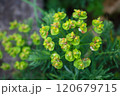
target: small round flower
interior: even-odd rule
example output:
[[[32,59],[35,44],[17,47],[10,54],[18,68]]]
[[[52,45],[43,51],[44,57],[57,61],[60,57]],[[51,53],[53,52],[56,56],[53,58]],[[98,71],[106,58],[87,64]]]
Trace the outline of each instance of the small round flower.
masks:
[[[78,49],[74,49],[73,52],[73,54],[74,58],[79,59],[81,57],[81,53]]]
[[[28,55],[23,52],[22,51],[19,55],[19,56],[21,60],[25,60],[29,58],[27,57],[30,55]]]
[[[22,39],[18,39],[17,41],[16,39],[16,46],[23,46],[25,43],[26,42]]]
[[[19,29],[18,27],[19,32],[22,32],[26,33],[30,31],[30,29],[29,25],[25,24],[19,24]]]
[[[79,31],[81,31],[81,33],[86,33],[87,31],[87,24],[85,23],[81,23],[83,24],[79,27]]]
[[[75,39],[75,34],[76,33],[72,32],[66,35],[66,39],[69,41],[73,41],[74,37]]]
[[[67,30],[72,29],[76,27],[76,21],[74,20],[69,19],[69,20],[64,23],[63,24],[62,26],[64,30]]]
[[[16,20],[12,22],[10,22],[10,26],[9,29],[12,30],[18,27],[18,22]]]
[[[10,51],[9,55],[15,58],[17,55],[18,54],[20,53],[21,49],[20,47],[12,47]]]
[[[94,30],[96,33],[100,33],[99,34],[103,32],[104,26],[104,24],[100,24],[99,26],[95,27],[94,26]]]
[[[75,36],[75,37],[71,43],[74,45],[79,45],[80,41],[80,37],[79,36]]]
[[[74,67],[75,67],[80,70],[80,69],[84,69],[85,67],[83,61],[80,59],[78,59],[74,61]]]
[[[16,41],[20,39],[22,39],[22,35],[17,33],[13,33],[15,34],[9,35],[9,39],[11,40],[15,40]]]
[[[90,58],[83,58],[82,60],[84,64],[84,66],[85,68],[89,66],[90,66],[91,61]]]
[[[90,49],[93,51],[97,51],[99,49],[100,45],[100,44],[92,42],[90,44]]]
[[[66,45],[61,46],[62,50],[66,52],[67,51],[69,51],[70,47],[70,45],[68,44],[64,44]]]
[[[72,32],[66,35],[67,42],[68,41],[70,41],[72,45],[78,45],[80,42],[80,37],[79,36],[75,36],[74,32]]]
[[[102,21],[100,21],[100,17],[96,19],[95,18],[92,22],[92,25],[97,27],[98,26],[104,22]]]
[[[5,71],[10,69],[10,65],[6,63],[2,63],[2,65],[0,67],[2,69]]]
[[[62,46],[68,44],[67,39],[65,38],[59,38],[59,45]]]
[[[28,67],[28,63],[24,61],[18,62],[20,61],[16,61],[14,67],[15,68],[19,70],[24,70]]]
[[[66,38],[59,38],[59,44],[61,47],[63,51],[69,51],[70,47],[70,45],[68,43]]]
[[[55,13],[53,17],[54,17],[54,21],[56,22],[62,20],[66,17],[66,13],[62,12],[57,12],[59,13]]]
[[[44,41],[43,43],[44,47],[50,51],[53,51],[55,46],[55,43],[53,42],[51,37],[47,37]]]
[[[100,17],[96,19],[95,18],[92,22],[93,27],[94,25],[94,30],[95,32],[100,34],[101,33],[103,32],[104,26],[103,21],[100,21]]]
[[[85,22],[83,20],[79,20],[77,21],[76,22],[76,26],[79,27]]]
[[[67,51],[65,54],[65,58],[66,60],[72,62],[70,61],[74,61],[75,57],[74,59],[73,52],[71,51]]]
[[[55,53],[52,54],[51,57],[52,60],[56,60],[60,59],[60,55],[59,54],[55,52]]]
[[[92,39],[92,42],[90,44],[90,49],[93,51],[97,51],[99,49],[100,45],[101,43],[102,45],[102,39],[100,37],[96,36]]]
[[[52,66],[53,66],[57,69],[61,69],[63,66],[63,62],[60,60],[56,61],[55,60],[52,64]]]
[[[26,52],[31,51],[31,48],[27,46],[26,46],[22,48],[22,52]]]
[[[42,29],[41,27],[39,31],[40,33],[42,38],[45,39],[47,38],[49,29],[49,26],[42,26]]]
[[[35,31],[31,36],[31,38],[33,42],[34,45],[39,45],[40,43],[40,37]]]
[[[4,37],[2,41],[2,45],[5,46],[6,44],[7,43],[11,40],[7,37]]]
[[[53,26],[51,26],[51,35],[55,35],[59,34],[59,28],[57,28]]]
[[[96,36],[91,40],[95,43],[102,44],[102,39],[100,37]]]
[[[87,17],[87,15],[86,11],[82,11],[78,9],[79,10],[75,9],[74,8],[73,17],[73,18],[84,19],[88,18]]]
[[[5,47],[5,51],[9,52],[10,51],[12,47],[12,43],[10,42],[8,42],[2,45]]]
[[[25,60],[28,59],[29,55],[30,55],[30,51],[31,51],[30,47],[25,46],[25,47],[22,48],[22,51],[19,55],[19,56],[21,60]]]

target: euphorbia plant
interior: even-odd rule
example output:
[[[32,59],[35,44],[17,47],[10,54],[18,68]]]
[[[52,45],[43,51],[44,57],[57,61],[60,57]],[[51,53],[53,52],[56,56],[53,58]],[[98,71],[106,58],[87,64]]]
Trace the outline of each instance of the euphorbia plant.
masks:
[[[67,61],[67,64],[71,63],[74,64],[69,66],[73,66],[78,69],[83,69],[89,66],[90,66],[91,60],[89,57],[89,55],[87,56],[86,57],[84,52],[83,54],[83,50],[81,50],[82,45],[88,45],[90,46],[86,48],[88,49],[92,51],[96,51],[99,50],[100,44],[102,44],[102,39],[98,36],[93,36],[92,40],[89,40],[87,43],[83,41],[83,39],[86,35],[87,34],[94,30],[96,33],[101,34],[103,30],[103,21],[100,20],[100,18],[96,19],[92,21],[92,25],[91,30],[88,31],[86,20],[87,18],[87,13],[84,11],[75,9],[72,16],[75,19],[69,19],[65,18],[67,17],[66,13],[62,12],[55,13],[53,16],[53,21],[51,25],[46,25],[42,24],[41,27],[39,31],[42,38],[43,38],[43,42],[40,41],[40,37],[38,33],[33,31],[30,37],[32,41],[32,44],[28,44],[28,37],[26,38],[23,37],[28,36],[29,36],[30,32],[32,28],[27,24],[23,23],[18,23],[16,20],[10,23],[10,28],[8,29],[12,30],[17,29],[18,31],[19,32],[8,36],[6,36],[6,32],[2,33],[0,31],[0,39],[2,39],[2,44],[5,48],[5,51],[11,56],[15,58],[15,57],[19,57],[20,61],[16,61],[13,67],[19,70],[24,70],[29,65],[28,63],[28,59],[31,52],[32,48],[33,45],[37,46],[42,47],[41,44],[43,45],[45,50],[47,50],[40,54],[43,54],[44,52],[49,55],[49,59],[47,58],[51,64],[53,66],[57,69],[61,69]],[[0,67],[7,70],[7,64],[5,64],[4,67]],[[0,53],[0,54],[2,58],[2,53]],[[88,50],[85,52],[87,53]],[[43,58],[45,57],[40,57]]]
[[[18,23],[16,20],[12,22],[10,22],[10,26],[9,29],[12,30],[17,29],[17,33],[13,33],[13,34],[7,36],[6,33],[7,32],[0,32],[0,40],[2,40],[2,44],[4,48],[4,49],[8,54],[14,58],[16,58],[17,57],[19,61],[16,61],[14,65],[14,69],[15,68],[19,70],[25,70],[23,69],[27,68],[28,64],[28,60],[27,60],[30,54],[32,46],[35,45],[39,45],[40,43],[40,37],[35,31],[34,33],[32,32],[31,36],[29,36],[30,30],[31,32],[31,27],[27,24],[22,23]],[[10,69],[10,65],[6,63],[3,63],[1,67],[0,68],[4,69],[2,70],[6,70]],[[32,40],[30,41],[32,41],[31,44],[28,44],[28,37],[26,37],[26,35],[30,37],[31,37]],[[2,57],[2,53],[0,50],[0,60]]]
[[[66,60],[70,62],[73,62],[73,66],[77,68],[78,69],[83,69],[89,66],[91,62],[91,61],[88,55],[88,57],[81,56],[82,52],[79,47],[84,43],[81,44],[81,37],[82,39],[85,35],[83,34],[87,34],[88,30],[87,29],[87,23],[85,23],[85,21],[87,18],[87,13],[84,11],[75,9],[73,13],[73,18],[76,18],[74,19],[69,19],[65,21],[66,13],[62,12],[55,13],[53,17],[54,19],[52,24],[51,25],[51,26],[42,25],[42,28],[40,28],[40,32],[41,36],[44,40],[43,44],[45,49],[50,51],[51,55],[51,61],[52,67],[53,65],[56,69],[60,69],[63,67],[64,63],[63,57],[65,57]],[[97,51],[102,43],[102,39],[98,36],[94,36],[90,44],[90,40],[88,43],[89,45],[89,49],[91,49],[91,51]],[[100,18],[93,20],[92,23],[93,26],[91,30],[92,31],[94,30],[96,33],[101,34],[103,30],[103,21],[100,20]],[[59,46],[61,49],[62,50],[58,50]],[[62,56],[59,55],[62,53]],[[83,57],[85,58],[82,58]]]

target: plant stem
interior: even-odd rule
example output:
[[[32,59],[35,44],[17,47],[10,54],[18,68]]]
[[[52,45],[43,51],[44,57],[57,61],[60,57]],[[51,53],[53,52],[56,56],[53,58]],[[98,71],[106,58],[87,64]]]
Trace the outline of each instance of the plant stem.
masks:
[[[34,4],[33,3],[27,0],[21,0],[32,6],[33,8]],[[45,13],[44,10],[43,10],[39,7],[36,5],[36,7],[42,14]]]
[[[95,55],[101,55],[112,54],[119,53],[120,51],[120,50],[115,50],[117,51],[109,52],[102,52]]]

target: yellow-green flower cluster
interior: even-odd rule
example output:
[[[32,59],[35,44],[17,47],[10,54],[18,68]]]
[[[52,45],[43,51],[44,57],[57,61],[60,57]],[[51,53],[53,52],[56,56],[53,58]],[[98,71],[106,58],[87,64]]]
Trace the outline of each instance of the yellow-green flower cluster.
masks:
[[[80,37],[75,35],[75,34],[76,33],[72,32],[66,35],[66,37],[67,41],[71,43],[73,45],[79,45],[80,41]]]
[[[12,47],[9,52],[9,55],[15,58],[19,53],[20,53],[21,49],[20,47]]]
[[[53,51],[55,46],[55,43],[53,42],[51,37],[47,37],[44,41],[43,43],[44,47],[50,51]]]
[[[65,58],[68,62],[69,60],[70,62],[76,60],[74,59],[79,59],[81,56],[81,52],[77,49],[72,50],[74,51],[67,51],[65,54]]]
[[[81,58],[81,51],[78,49],[76,49],[80,47],[76,45],[79,45],[80,43],[80,34],[76,35],[78,33],[74,33],[77,32],[76,29],[80,31],[82,33],[86,33],[87,31],[87,23],[85,23],[85,19],[87,19],[87,15],[86,11],[79,10],[75,9],[73,13],[73,18],[75,18],[73,21],[72,19],[66,20],[63,24],[62,22],[62,18],[63,20],[66,16],[67,15],[63,12],[59,12],[54,14],[53,18],[54,18],[53,22],[50,27],[50,33],[49,35],[57,35],[62,37],[57,38],[57,36],[54,37],[56,38],[52,38],[53,36],[48,37],[48,36],[49,26],[42,26],[42,28],[40,28],[40,33],[42,37],[44,40],[43,44],[45,48],[49,50],[49,51],[53,51],[54,49],[58,48],[57,44],[58,42],[54,42],[51,40],[57,40],[59,39],[59,44],[63,52],[64,50],[65,54],[65,59],[70,62],[74,61],[74,66],[78,69],[83,69],[89,66],[91,62],[92,61],[88,58]],[[51,62],[53,66],[57,69],[61,69],[63,65],[62,61],[60,59],[60,55],[56,52],[51,55]],[[97,19],[92,21],[93,27],[94,25],[94,29],[97,33],[101,33],[102,30],[103,32],[103,26],[104,26],[100,20],[100,18]],[[90,48],[94,51],[97,51],[100,46],[102,39],[98,37],[95,37],[90,44]],[[62,36],[59,34],[60,32],[62,35]],[[57,47],[55,47],[55,45],[56,44]],[[83,44],[84,46],[84,43]]]
[[[18,25],[19,25],[17,21],[16,20],[12,22],[10,22],[10,26],[9,29],[12,30],[18,27]]]
[[[97,51],[99,49],[100,45],[101,43],[102,45],[102,39],[100,37],[96,36],[95,36],[90,44],[90,49],[93,51]]]
[[[63,51],[69,51],[70,47],[70,43],[69,45],[68,42],[66,38],[59,38],[59,44],[61,47]]]
[[[4,46],[5,50],[5,51],[9,53],[12,47],[12,43],[8,40],[10,39],[6,37],[4,37],[2,41],[2,45]]]
[[[73,32],[69,33],[66,35],[66,38],[59,38],[59,44],[61,47],[63,51],[69,51],[71,45],[79,45],[80,41],[80,37],[75,35],[75,33]]]
[[[2,65],[0,67],[2,69],[5,71],[10,69],[10,65],[6,63],[2,63]]]
[[[14,65],[14,69],[15,68],[19,70],[23,70],[27,68],[28,64],[28,63],[24,61],[19,61],[21,62],[17,61],[16,61]]]
[[[25,60],[29,58],[28,57],[30,53],[31,50],[30,47],[25,47],[24,45],[28,46],[27,42],[24,41],[28,39],[27,38],[23,39],[22,35],[18,33],[15,33],[11,35],[7,36],[6,37],[6,32],[0,32],[0,40],[2,40],[2,45],[3,45],[5,50],[10,56],[14,57],[19,56],[21,60]],[[16,21],[10,22],[10,26],[9,29],[12,30],[16,28],[18,28],[18,31],[21,32],[28,33],[31,29],[29,25],[28,24],[20,23],[19,23],[15,20]],[[20,70],[24,70],[28,65],[29,64],[25,61],[17,61],[14,66],[16,69]],[[33,43],[36,45],[40,44],[40,39],[39,35],[34,32],[31,36],[31,39],[33,39]],[[6,70],[10,69],[10,65],[6,63],[5,64],[4,62],[0,68],[4,69],[2,70]],[[2,57],[2,53],[0,50],[0,60]]]
[[[69,19],[69,20],[62,24],[62,26],[64,30],[68,30],[72,28],[72,29],[76,27],[76,21],[74,20]]]
[[[89,58],[85,58],[81,59],[81,58],[74,61],[74,66],[78,69],[83,69],[89,66],[90,66],[91,60]]]
[[[16,43],[16,46],[21,47],[19,46],[23,46],[25,44],[25,40],[21,37],[23,36],[17,33],[12,34],[14,35],[9,35],[9,37],[12,42],[13,39]]]
[[[40,37],[35,31],[31,36],[31,38],[33,42],[34,45],[39,45],[40,43]]]
[[[86,23],[82,20],[78,20],[76,24],[78,25],[76,26],[79,26],[78,30],[82,32],[80,33],[86,33],[87,31],[87,23]]]
[[[87,14],[86,11],[82,11],[80,10],[74,9],[73,16],[75,18],[82,19],[86,19],[87,18]]]
[[[55,23],[51,24],[51,35],[55,35],[59,34],[60,23],[58,22],[53,22]]]
[[[15,57],[20,53],[21,49],[20,47],[22,47],[25,43],[25,42],[20,34],[16,33],[12,34],[14,35],[9,35],[8,37],[4,37],[2,41],[2,45],[4,46],[6,53],[7,51],[9,55],[13,57]],[[14,45],[14,46],[13,47],[13,45]]]
[[[39,29],[41,30],[39,31],[41,35],[42,38],[45,39],[47,38],[49,29],[49,26],[41,26],[43,27]]]
[[[94,31],[97,33],[102,33],[104,28],[104,26],[103,21],[100,21],[100,16],[99,18],[92,21],[92,25],[94,26]]]
[[[87,23],[83,22],[85,21],[83,20],[87,18],[87,14],[86,11],[82,11],[78,9],[79,10],[75,9],[73,13],[73,18],[77,18],[79,20],[77,21],[76,22],[76,27],[78,27],[78,30],[82,32],[80,33],[86,33],[87,31]]]
[[[53,66],[57,69],[61,69],[63,66],[63,64],[61,60],[60,59],[60,55],[55,52],[51,55],[51,60],[52,66]]]
[[[73,61],[74,61],[75,57],[74,59],[73,52],[71,51],[67,51],[65,54],[65,59],[70,62]]]
[[[19,56],[21,60],[25,60],[28,59],[29,55],[31,50],[30,47],[24,47],[23,46],[22,51]]]
[[[62,12],[57,12],[59,13],[55,13],[53,17],[54,17],[54,21],[56,22],[62,20],[66,17],[66,13]]]
[[[28,26],[30,25],[24,24],[19,24],[19,29],[18,27],[19,32],[23,32],[26,33],[30,31],[32,29]]]

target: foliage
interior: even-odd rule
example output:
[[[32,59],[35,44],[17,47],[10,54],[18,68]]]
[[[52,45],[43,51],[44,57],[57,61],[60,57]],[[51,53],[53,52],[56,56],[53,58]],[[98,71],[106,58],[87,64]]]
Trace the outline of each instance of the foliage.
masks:
[[[11,30],[15,30],[18,32],[16,33],[11,34],[13,35],[9,35],[7,36],[6,32],[0,32],[2,44],[5,50],[11,57],[16,58],[16,60],[20,60],[13,63],[16,63],[14,64],[14,68],[20,70],[25,70],[28,66],[28,62],[27,60],[30,54],[31,50],[31,48],[35,46],[36,45],[40,44],[40,37],[35,31],[31,36],[27,35],[30,34],[31,30],[30,23],[26,24],[28,23],[18,23],[16,19],[15,21],[11,22],[10,21],[10,25],[9,29]],[[4,70],[10,69],[10,67],[9,69],[10,65],[5,63],[3,63],[3,64],[0,68]],[[30,36],[32,40],[30,41],[31,43],[30,45],[28,42]],[[2,53],[0,50],[0,59],[2,59]],[[31,22],[30,18],[28,21],[29,22]],[[35,36],[34,35],[38,37],[34,38],[33,37]],[[18,58],[20,59],[17,59]]]
[[[57,11],[58,8],[63,8],[68,11],[73,11],[70,9],[82,9],[87,10],[88,13],[92,13],[92,17],[97,17],[103,14],[103,4],[104,0],[72,0],[71,2],[68,0],[45,0],[48,2],[44,4],[46,4],[46,8],[49,9],[53,9]]]
[[[71,66],[72,63],[70,61],[69,63],[66,61],[61,71],[55,69],[50,66],[50,62],[47,61],[51,60],[49,58],[50,54],[49,52],[50,51],[46,51],[49,55],[45,54],[45,56],[46,58],[41,58],[42,56],[43,55],[38,53],[42,53],[43,47],[44,47],[43,45],[40,49],[34,50],[32,55],[29,56],[32,57],[28,60],[33,61],[31,64],[33,67],[32,69],[34,70],[34,68],[41,68],[41,70],[45,77],[47,77],[49,79],[115,79],[114,75],[113,74],[115,73],[111,73],[111,70],[114,70],[115,66],[113,61],[110,66],[107,66],[106,68],[105,61],[109,63],[109,59],[105,59],[104,60],[101,58],[107,57],[106,54],[107,54],[104,49],[104,46],[102,50],[100,46],[100,50],[96,52],[92,52],[86,48],[85,48],[86,46],[89,47],[89,44],[86,42],[93,39],[90,37],[94,36],[89,32],[88,32],[84,34],[84,35],[81,39],[81,46],[79,46],[80,50],[82,50],[82,57],[84,53],[85,55],[83,56],[88,56],[90,57],[92,61],[90,67],[83,70],[79,70]],[[103,37],[107,35],[109,39],[110,37],[110,30],[113,30],[113,24],[111,22],[107,21],[105,21],[104,24],[104,31],[102,35],[103,43],[103,44],[105,43],[104,39],[106,39],[106,37]],[[54,20],[52,19],[53,13],[49,13],[49,12],[45,14],[44,13],[43,18],[48,16],[48,15],[52,17],[50,17],[52,22],[51,23],[52,24]],[[51,24],[46,22],[47,19],[42,20],[44,24],[45,25],[49,25]],[[115,53],[120,51],[115,51],[113,50],[109,57],[110,57],[112,53]],[[98,38],[94,38],[93,41],[93,43],[95,39],[102,40]],[[62,56],[63,60],[65,60],[64,56]],[[59,53],[60,55],[64,55],[60,52]],[[87,43],[85,45],[83,42],[83,41]],[[65,30],[64,32],[60,34],[62,34],[66,32]],[[60,50],[60,48],[57,48],[57,50]],[[103,54],[99,55],[97,55],[101,53]],[[86,54],[86,50],[88,51]],[[42,62],[42,60],[44,61],[46,62]],[[46,60],[47,57],[48,60]],[[27,3],[29,3],[28,1]],[[35,7],[34,5],[33,7]],[[94,33],[93,31],[92,33]],[[100,42],[99,44],[101,44]],[[115,45],[117,45],[116,43]],[[108,47],[107,45],[106,47]],[[37,8],[38,10],[38,7]],[[49,34],[48,35],[49,37]],[[92,53],[94,54],[91,54]],[[104,54],[106,55],[103,55]]]
[[[44,11],[37,6],[36,4],[36,0],[33,3],[28,0],[22,0],[24,1],[32,6],[33,6],[35,17],[37,24],[37,25],[40,29],[40,33],[42,38],[44,38],[42,40],[38,39],[34,39],[34,36],[38,37],[38,34],[34,33],[30,36],[25,34],[29,34],[22,32],[25,36],[30,37],[33,42],[30,46],[29,46],[31,50],[30,51],[29,58],[25,60],[28,63],[24,63],[21,61],[17,61],[14,67],[22,71],[14,71],[13,74],[13,78],[16,79],[38,79],[67,80],[97,80],[116,79],[120,79],[120,72],[119,68],[120,56],[120,41],[119,37],[116,38],[113,24],[112,23],[112,22],[106,20],[103,22],[98,18],[93,20],[92,25],[93,26],[87,26],[86,19],[85,21],[86,15],[83,15],[84,19],[79,18],[78,13],[84,12],[80,10],[76,10],[73,16],[69,20],[68,17],[61,19],[66,15],[60,16],[58,16],[62,13],[64,13],[64,10],[58,10],[57,13],[53,10],[52,10],[48,12]],[[79,41],[77,46],[76,44],[77,44],[73,37],[76,37],[79,36],[78,41]],[[39,19],[38,11],[42,13],[43,17]],[[19,46],[21,51],[19,52],[22,52],[22,48],[26,46],[22,43],[24,45],[19,45],[17,47]],[[6,48],[13,45],[13,43],[11,44],[11,40]],[[19,67],[21,62],[25,67]],[[9,40],[5,38],[4,42],[8,42]],[[66,45],[65,41],[67,41],[69,45]],[[60,38],[66,38],[64,39],[58,39]],[[24,44],[28,46],[26,42]],[[18,45],[17,44],[14,43],[14,45]],[[37,45],[35,42],[38,42]],[[18,57],[21,55],[17,55]],[[26,65],[28,65],[27,67],[26,69]],[[72,18],[75,17],[75,19]],[[53,14],[58,14],[56,15]],[[31,29],[32,31],[32,26]]]

